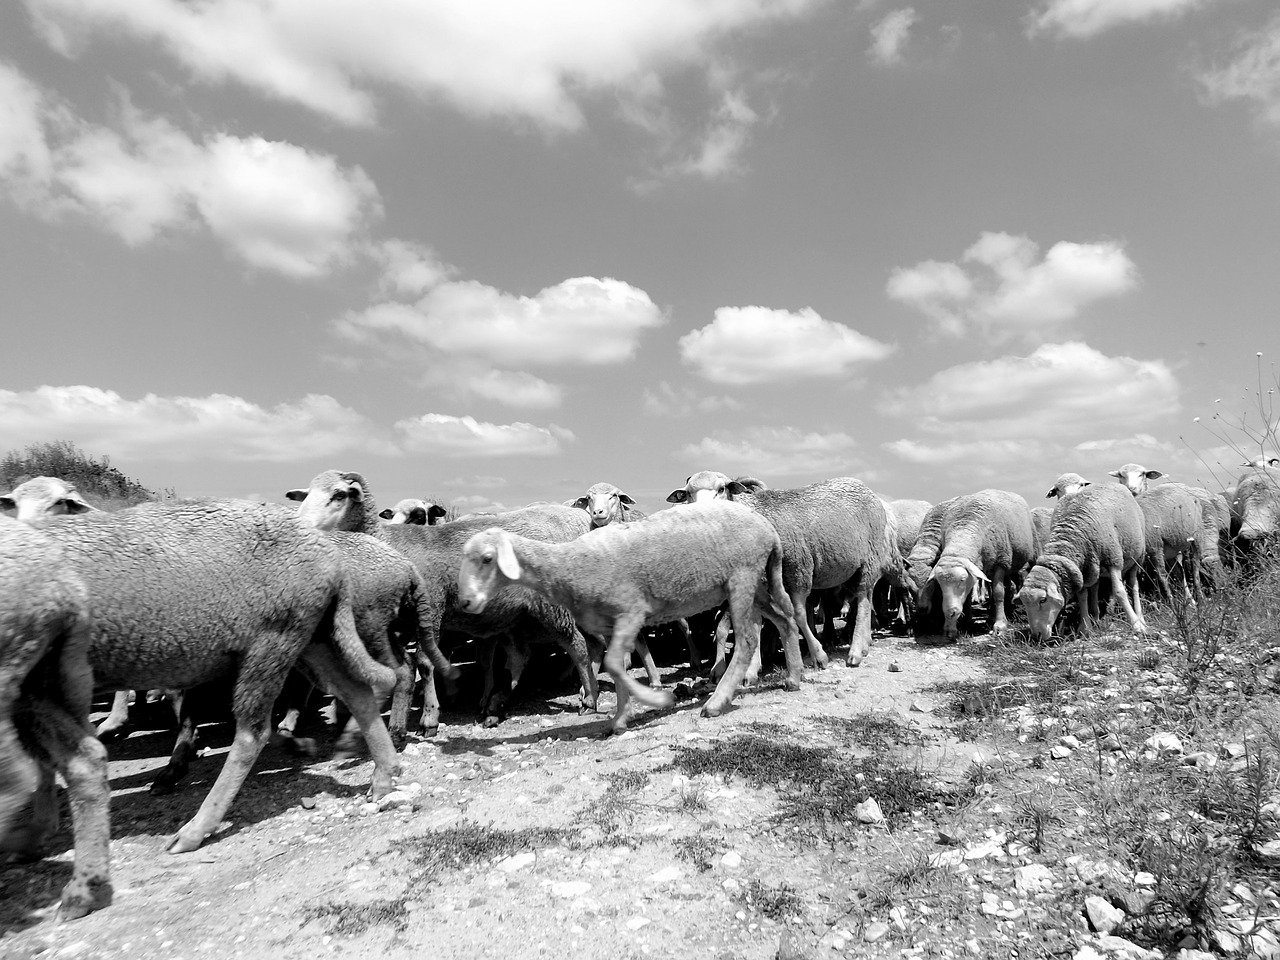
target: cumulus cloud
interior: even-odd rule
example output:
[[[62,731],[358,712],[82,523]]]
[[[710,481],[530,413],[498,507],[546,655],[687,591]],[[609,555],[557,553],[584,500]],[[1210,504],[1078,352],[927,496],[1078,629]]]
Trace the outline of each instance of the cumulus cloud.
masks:
[[[523,371],[504,371],[492,369],[458,381],[468,393],[481,398],[520,408],[548,408],[560,406],[565,391],[560,385],[549,382]]]
[[[555,425],[541,427],[523,422],[501,424],[479,421],[469,416],[458,417],[431,413],[401,420],[394,423],[393,430],[401,445],[407,452],[451,457],[549,456],[561,453],[563,442],[572,442],[575,438],[571,432]]]
[[[1133,290],[1138,280],[1136,268],[1119,243],[1104,241],[1087,243],[1057,242],[1039,259],[1040,247],[1028,238],[1004,233],[986,232],[963,255],[960,263],[926,260],[913,267],[895,269],[885,289],[889,297],[921,311],[948,334],[959,335],[972,324],[993,332],[1039,329],[1072,320],[1089,304]]]
[[[333,158],[288,143],[218,134],[201,143],[165,120],[147,116],[124,100],[115,126],[99,126],[79,119],[55,98],[34,87],[13,69],[0,63],[0,102],[13,116],[9,131],[0,134],[0,184],[21,207],[48,218],[73,214],[87,216],[132,246],[148,243],[163,233],[204,228],[229,250],[249,265],[298,278],[315,277],[348,260],[361,247],[369,222],[381,215],[380,197],[372,182],[359,167],[343,168]]]
[[[1027,21],[1028,33],[1032,35],[1044,34],[1075,39],[1088,38],[1120,25],[1157,20],[1171,20],[1195,9],[1207,6],[1217,0],[1049,0],[1030,14]]]
[[[796,312],[757,306],[717,308],[713,322],[680,338],[679,345],[682,360],[701,376],[716,383],[742,385],[816,377],[844,375],[855,364],[884,359],[895,347],[874,340],[845,325],[824,319],[809,307]]]
[[[890,12],[874,24],[870,29],[872,41],[867,53],[872,62],[880,65],[889,66],[901,63],[904,57],[905,48],[910,38],[910,30],[919,19],[915,9],[909,7]]]
[[[1107,356],[1081,342],[1042,345],[1028,356],[1010,356],[958,365],[939,372],[921,385],[892,391],[878,405],[881,412],[906,419],[916,436],[889,444],[889,449],[914,462],[958,462],[977,450],[1008,450],[1027,443],[1077,444],[1100,436],[1123,435],[1137,426],[1159,422],[1178,409],[1178,383],[1171,369],[1162,361]]]
[[[457,269],[441,260],[431,247],[410,241],[394,238],[378,243],[370,248],[371,255],[382,269],[379,285],[381,291],[387,295],[419,296],[456,275]]]
[[[1280,125],[1280,15],[1276,15],[1264,28],[1242,34],[1235,44],[1231,61],[1224,67],[1202,71],[1199,78],[1205,92],[1213,104],[1239,100],[1251,104],[1264,122]]]
[[[702,395],[690,388],[678,388],[666,381],[660,381],[652,387],[646,387],[642,394],[642,408],[646,414],[665,417],[687,416],[697,413],[711,413],[743,409],[743,405],[732,397]]]
[[[848,475],[855,467],[856,440],[844,432],[820,433],[787,427],[756,427],[734,433],[720,433],[684,446],[678,454],[695,469],[711,469],[729,473],[747,473],[771,483],[770,477],[793,477],[803,475]]]
[[[274,98],[295,102],[344,123],[367,124],[375,118],[374,88],[389,87],[429,100],[442,100],[468,115],[522,117],[551,128],[572,129],[583,125],[582,98],[623,89],[656,71],[707,66],[724,39],[806,14],[819,0],[716,0],[702,4],[677,0],[647,0],[643,3],[601,3],[596,0],[478,3],[456,0],[425,4],[412,0],[318,0],[314,2],[210,0],[194,5],[183,0],[28,0],[27,6],[46,41],[65,54],[75,54],[92,36],[126,36],[160,47],[204,84],[241,83]]]
[[[389,444],[377,439],[369,420],[327,395],[310,395],[268,409],[239,397],[219,394],[202,397],[162,397],[151,393],[132,401],[113,391],[87,386],[45,386],[26,392],[0,390],[0,421],[5,424],[6,443],[20,445],[43,441],[52,436],[67,439],[89,449],[106,449],[120,457],[147,457],[161,460],[188,461],[206,459],[214,452],[219,459],[278,462],[328,456],[347,451],[389,452]]]

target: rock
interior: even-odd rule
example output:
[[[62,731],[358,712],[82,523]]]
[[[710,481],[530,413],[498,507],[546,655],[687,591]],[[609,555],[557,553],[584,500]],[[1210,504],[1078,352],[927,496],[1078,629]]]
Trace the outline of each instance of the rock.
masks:
[[[656,872],[652,874],[647,878],[649,882],[656,883],[665,883],[672,882],[679,879],[682,875],[682,870],[678,867],[673,865]]]
[[[721,885],[724,890],[731,895],[735,895],[740,891],[741,887],[740,883],[735,878],[727,878]]]
[[[576,898],[584,895],[591,890],[591,883],[584,881],[563,881],[552,884],[551,889],[553,896],[566,899]]]
[[[1092,929],[1099,933],[1108,934],[1120,924],[1125,918],[1126,914],[1101,896],[1093,895],[1086,898],[1085,903],[1085,911],[1087,915]]]
[[[402,790],[394,790],[381,797],[377,804],[378,810],[383,811],[395,806],[406,805],[411,805],[413,800],[413,796]]]
[[[303,797],[300,802],[303,809],[311,810],[315,808],[317,802],[315,797]]]
[[[1073,960],[1106,960],[1106,958],[1091,946],[1085,945],[1080,947],[1073,956]]]
[[[865,942],[875,942],[881,939],[888,934],[890,929],[889,924],[882,921],[874,921],[867,925],[863,933],[863,938]]]
[[[1018,868],[1014,872],[1014,881],[1016,889],[1025,895],[1029,895],[1051,890],[1055,879],[1053,872],[1046,866],[1042,864],[1031,864]]]
[[[1050,756],[1054,759],[1061,760],[1070,758],[1073,754],[1073,749],[1063,744],[1059,744],[1050,749]]]
[[[1110,935],[1100,935],[1097,942],[1100,948],[1120,960],[1162,960],[1162,954],[1158,951],[1146,949],[1124,938]]]
[[[1259,855],[1271,859],[1275,859],[1280,858],[1280,839],[1269,841],[1261,845],[1258,849]]]
[[[777,960],[810,960],[813,954],[800,934],[795,930],[788,928],[782,934],[776,955]]]
[[[918,699],[911,702],[909,710],[912,712],[916,712],[928,714],[934,710],[934,705],[928,701]]]
[[[741,866],[742,860],[741,855],[734,851],[727,851],[720,859],[721,866],[727,869],[736,869]]]
[[[1148,738],[1144,743],[1147,750],[1158,755],[1165,756],[1182,753],[1184,749],[1181,740],[1175,735],[1168,732],[1159,732]]]
[[[641,916],[636,916],[627,921],[626,925],[629,930],[636,931],[647,925],[651,922],[649,918]]]
[[[901,668],[897,661],[892,661],[888,666],[888,672],[896,673],[901,672]]]
[[[531,851],[526,851],[506,858],[497,864],[497,868],[503,872],[510,873],[532,866],[536,860],[536,854]]]
[[[939,842],[949,846],[956,846],[964,842],[967,838],[967,832],[961,826],[952,826],[939,828],[938,833]]]
[[[880,806],[874,798],[868,798],[855,806],[855,816],[860,823],[867,824],[883,823],[885,818]]]

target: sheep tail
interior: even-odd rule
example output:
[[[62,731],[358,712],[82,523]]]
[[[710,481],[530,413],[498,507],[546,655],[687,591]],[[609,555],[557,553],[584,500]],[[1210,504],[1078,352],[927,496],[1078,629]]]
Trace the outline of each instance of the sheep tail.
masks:
[[[341,660],[356,679],[371,686],[377,695],[384,696],[392,690],[396,680],[395,671],[390,667],[377,661],[370,653],[358,634],[350,601],[344,584],[334,601],[332,636]]]

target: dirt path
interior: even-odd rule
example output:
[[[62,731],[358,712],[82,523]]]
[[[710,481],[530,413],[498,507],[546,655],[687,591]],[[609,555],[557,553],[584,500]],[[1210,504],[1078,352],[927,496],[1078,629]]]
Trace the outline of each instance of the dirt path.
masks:
[[[368,760],[301,762],[269,748],[232,808],[231,823],[196,853],[173,857],[162,852],[166,839],[198,807],[225,749],[207,751],[177,796],[152,799],[145,786],[162,765],[169,734],[137,735],[112,748],[114,905],[81,921],[56,926],[47,919],[69,870],[70,850],[38,865],[1,867],[0,957],[146,958],[356,956],[474,958],[774,957],[788,929],[810,956],[861,955],[868,947],[844,918],[850,886],[877,857],[898,856],[915,841],[911,829],[856,828],[840,843],[815,842],[812,823],[779,818],[778,790],[712,774],[690,775],[671,763],[694,749],[732,746],[745,736],[825,749],[835,743],[829,720],[882,712],[926,735],[895,747],[896,758],[934,778],[962,778],[974,746],[957,743],[931,709],[940,703],[935,684],[978,676],[980,664],[952,647],[922,647],[909,639],[882,636],[862,668],[811,672],[797,695],[765,683],[740,695],[734,708],[716,721],[698,717],[700,699],[683,701],[672,711],[642,714],[622,737],[603,737],[613,696],[606,691],[597,717],[577,717],[571,695],[537,702],[493,730],[448,715],[437,739],[410,744],[403,753],[402,800],[379,812],[362,801],[372,770]],[[861,795],[840,798],[850,820]]]

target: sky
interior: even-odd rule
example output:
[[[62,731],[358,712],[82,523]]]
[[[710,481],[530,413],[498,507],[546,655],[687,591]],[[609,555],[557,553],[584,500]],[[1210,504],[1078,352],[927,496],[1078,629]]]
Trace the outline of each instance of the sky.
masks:
[[[362,471],[379,503],[420,496],[470,511],[574,498],[599,480],[616,484],[651,512],[694,471],[717,470],[789,488],[836,476],[858,476],[884,497],[936,500],[993,486],[1024,494],[1034,507],[1062,471],[1099,479],[1129,461],[1220,490],[1260,448],[1247,437],[1274,396],[1280,325],[1280,13],[1270,0],[540,0],[24,0],[0,8],[0,451],[65,439],[154,489],[275,501],[325,468]]]

